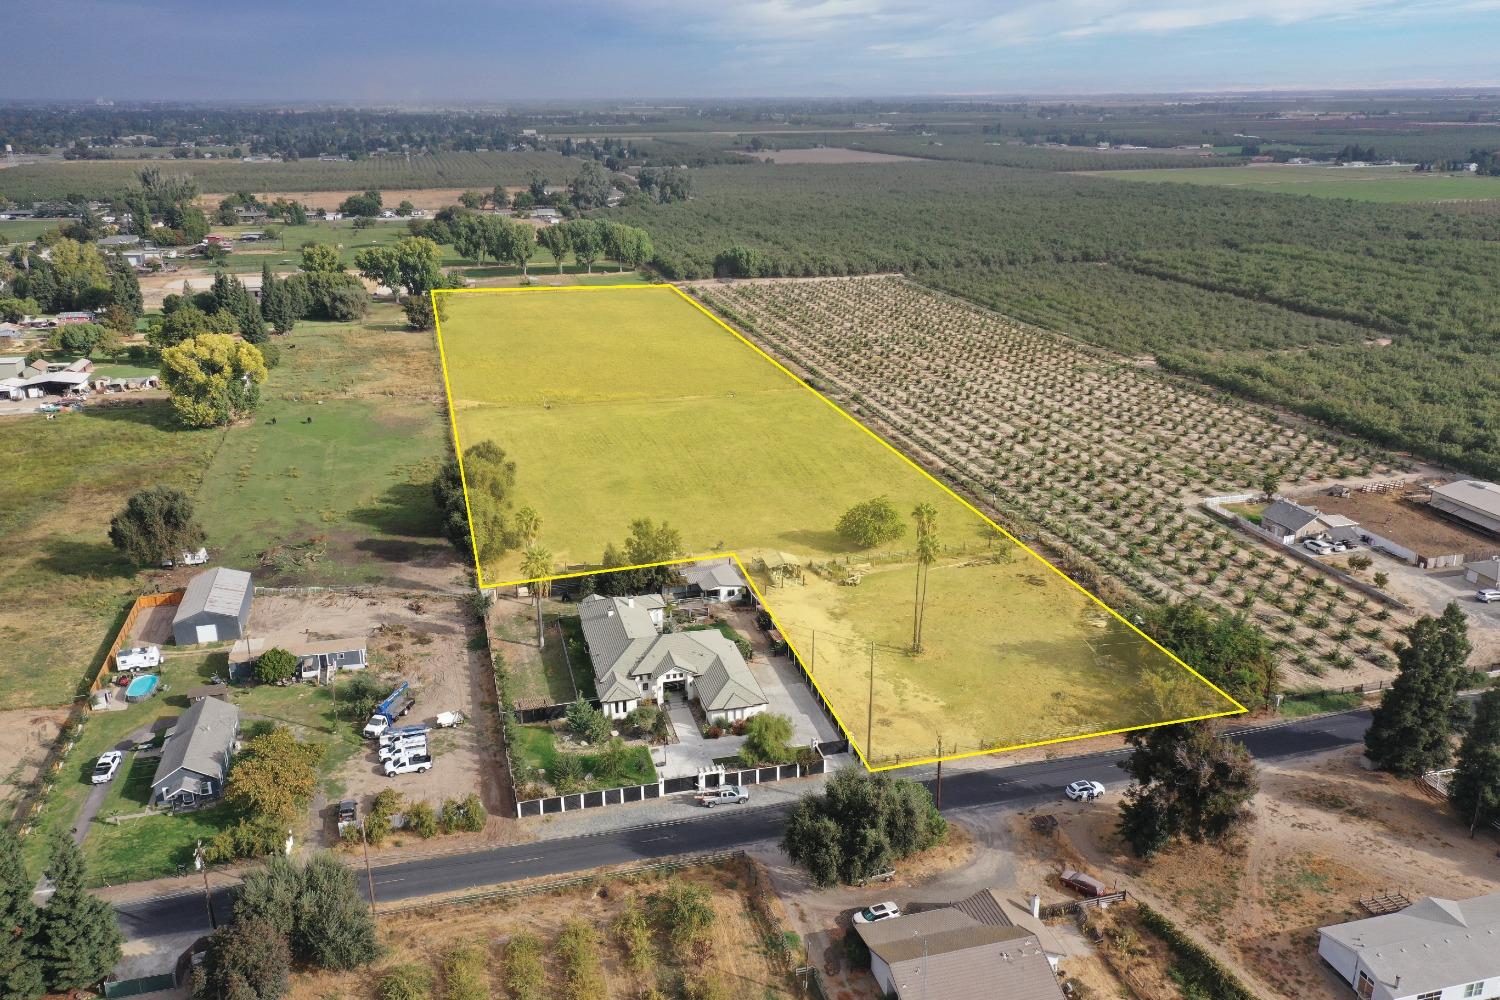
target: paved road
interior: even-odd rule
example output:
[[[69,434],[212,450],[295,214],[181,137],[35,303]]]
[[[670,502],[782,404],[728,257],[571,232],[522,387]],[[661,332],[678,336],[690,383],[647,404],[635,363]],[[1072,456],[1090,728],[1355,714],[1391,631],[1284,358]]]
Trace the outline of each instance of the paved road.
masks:
[[[744,810],[724,809],[708,815],[609,833],[524,844],[455,855],[431,857],[385,865],[375,870],[375,892],[381,901],[390,902],[469,888],[683,854],[740,848],[779,837],[788,805]],[[1118,788],[1126,780],[1118,765],[1126,750],[1088,756],[952,774],[944,780],[942,795],[944,812],[982,808],[1018,808],[1057,798],[1065,783],[1090,778]],[[1273,763],[1360,743],[1371,718],[1368,709],[1236,733],[1256,758]],[[209,930],[206,901],[201,891],[157,897],[115,907],[121,926],[128,940]],[[226,886],[213,892],[215,915],[222,922],[232,910],[231,889]],[[928,768],[912,772],[931,782]]]

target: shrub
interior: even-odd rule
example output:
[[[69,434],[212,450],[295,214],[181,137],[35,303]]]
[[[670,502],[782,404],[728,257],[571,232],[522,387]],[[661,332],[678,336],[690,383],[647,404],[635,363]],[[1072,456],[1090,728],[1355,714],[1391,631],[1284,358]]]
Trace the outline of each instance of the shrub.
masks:
[[[597,937],[593,925],[580,918],[573,918],[565,923],[555,946],[564,978],[563,996],[572,1000],[594,1000],[608,994],[599,953]]]
[[[438,819],[436,814],[432,807],[425,802],[416,802],[409,806],[405,812],[406,828],[424,839],[430,838],[439,832]]]
[[[506,946],[502,963],[503,984],[513,1000],[541,1000],[548,995],[546,970],[543,960],[543,949],[541,940],[526,931],[513,936]]]
[[[447,833],[464,832],[479,832],[484,828],[487,818],[487,813],[478,794],[472,793],[461,800],[446,800],[442,807],[440,819],[442,830]]]
[[[298,661],[295,655],[282,647],[273,647],[262,654],[257,660],[254,667],[254,675],[256,680],[262,683],[274,683],[290,679],[295,673]]]
[[[613,929],[625,954],[625,961],[628,968],[638,975],[644,975],[656,966],[658,957],[649,925],[644,912],[636,900],[631,900],[614,921]]]
[[[420,964],[407,964],[393,968],[382,977],[377,988],[378,1000],[426,1000],[433,995],[435,978],[430,968]]]
[[[492,993],[489,982],[488,959],[483,949],[476,945],[464,945],[450,950],[444,957],[443,970],[446,1000],[489,1000]]]
[[[716,916],[711,904],[708,889],[673,878],[660,889],[648,895],[648,903],[655,923],[677,954],[687,955],[697,945],[704,943]]]

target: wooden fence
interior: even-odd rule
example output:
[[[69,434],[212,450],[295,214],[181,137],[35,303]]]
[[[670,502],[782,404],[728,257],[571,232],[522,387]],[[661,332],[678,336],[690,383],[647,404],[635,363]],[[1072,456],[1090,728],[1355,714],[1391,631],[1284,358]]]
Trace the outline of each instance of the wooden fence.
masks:
[[[180,604],[185,592],[180,589],[168,592],[143,595],[136,598],[114,640],[108,649],[88,689],[88,693],[92,694],[108,684],[106,679],[111,672],[117,652],[131,640],[134,628],[142,611],[168,605],[174,606]]]

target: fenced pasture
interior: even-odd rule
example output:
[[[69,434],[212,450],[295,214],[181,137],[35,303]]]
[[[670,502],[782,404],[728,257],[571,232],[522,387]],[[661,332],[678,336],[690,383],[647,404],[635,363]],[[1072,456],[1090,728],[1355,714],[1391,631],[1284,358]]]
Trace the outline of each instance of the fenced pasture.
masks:
[[[308,192],[376,189],[477,188],[488,190],[498,184],[525,185],[536,172],[555,184],[567,183],[577,172],[578,162],[550,152],[519,151],[511,152],[449,152],[409,156],[387,156],[348,161],[305,160],[249,163],[236,160],[86,160],[24,165],[0,171],[0,194],[22,204],[40,200],[60,200],[71,193],[100,198],[115,197],[136,184],[140,170],[153,166],[167,173],[191,173],[202,191]]]
[[[1268,472],[1289,483],[1389,471],[1341,446],[1224,398],[1203,393],[1139,367],[893,277],[697,286],[697,294],[860,416],[914,454],[949,483],[996,511],[1000,522],[1042,538],[1049,547],[1094,568],[1113,591],[1153,601],[1192,596],[1224,610],[1250,614],[1273,636],[1288,686],[1326,686],[1325,674],[1346,683],[1388,677],[1401,616],[1332,583],[1320,573],[1189,511],[1193,498],[1256,488]]]
[[[682,556],[736,551],[760,587],[768,606],[857,746],[873,745],[872,766],[888,766],[937,755],[993,749],[1237,709],[1040,560],[1007,541],[965,504],[670,288],[450,294],[440,330],[458,439],[463,448],[490,439],[517,465],[513,506],[531,505],[542,518],[537,543],[551,551],[555,573],[584,572],[598,565],[606,544],[621,544],[638,517],[664,521],[680,532]],[[855,504],[885,494],[904,518],[921,502],[934,505],[942,552],[928,577],[924,652],[911,654],[915,531],[879,550],[857,550],[834,531],[839,516]],[[514,549],[482,566],[487,585],[524,580]],[[1135,693],[1151,686],[1155,700]]]

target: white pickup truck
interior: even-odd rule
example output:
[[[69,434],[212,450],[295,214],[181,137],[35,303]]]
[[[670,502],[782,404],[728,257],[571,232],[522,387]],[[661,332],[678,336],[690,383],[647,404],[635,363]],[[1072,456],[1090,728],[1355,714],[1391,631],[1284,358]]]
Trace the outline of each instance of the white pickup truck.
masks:
[[[384,773],[388,776],[412,773],[424,773],[432,768],[434,762],[429,751],[422,750],[388,760],[384,763]]]
[[[694,797],[695,802],[705,807],[710,808],[722,803],[741,804],[748,801],[748,793],[741,786],[731,785],[698,793]]]

